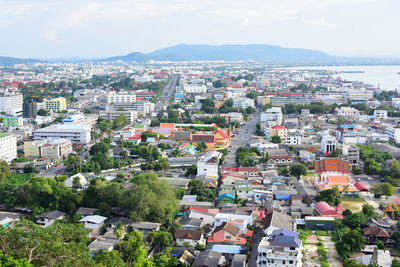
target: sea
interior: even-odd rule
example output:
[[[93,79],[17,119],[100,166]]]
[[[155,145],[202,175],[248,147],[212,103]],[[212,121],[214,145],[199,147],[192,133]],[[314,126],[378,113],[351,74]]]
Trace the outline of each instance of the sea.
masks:
[[[400,93],[400,66],[389,66],[384,66],[315,66],[297,67],[292,69],[315,70],[327,70],[339,72],[343,71],[347,73],[340,73],[332,75],[335,77],[339,77],[345,80],[352,81],[358,81],[378,87],[383,90],[398,90]]]

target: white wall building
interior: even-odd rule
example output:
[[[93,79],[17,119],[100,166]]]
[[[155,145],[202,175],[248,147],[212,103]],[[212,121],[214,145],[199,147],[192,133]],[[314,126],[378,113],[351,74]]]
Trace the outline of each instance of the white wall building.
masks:
[[[131,103],[136,102],[136,95],[132,93],[132,94],[125,93],[123,94],[118,94],[114,92],[111,92],[107,97],[107,102],[110,103]]]
[[[100,118],[102,118],[112,120],[121,115],[125,116],[126,117],[128,122],[131,123],[135,122],[138,117],[138,112],[134,111],[124,110],[126,111],[120,111],[110,110],[108,111],[100,111]]]
[[[207,88],[206,85],[202,84],[185,84],[183,87],[183,89],[185,93],[194,94],[205,93],[207,92]]]
[[[213,177],[218,178],[218,173],[219,167],[218,169],[219,164],[219,160],[221,156],[221,153],[216,151],[211,151],[201,157],[197,160],[197,175],[206,175],[209,177]]]
[[[379,119],[386,119],[388,116],[388,111],[386,110],[374,110],[374,118]]]
[[[389,128],[386,128],[386,134],[388,134],[389,138],[389,139],[391,142],[400,143],[400,128],[391,127],[387,127]]]
[[[32,133],[34,140],[41,140],[51,138],[63,138],[68,139],[72,141],[72,143],[79,144],[86,144],[90,143],[91,139],[91,125],[69,125],[57,124],[53,125],[47,127],[36,130]]]
[[[255,104],[254,100],[249,98],[238,98],[234,99],[233,107],[238,108],[244,108],[244,109],[248,107],[253,107],[254,109]]]
[[[8,94],[4,95],[0,95],[0,112],[5,112],[7,116],[8,115],[15,116],[21,116],[23,112],[23,98],[22,94],[12,94],[6,95]]]
[[[282,111],[281,107],[273,107],[269,109],[268,109],[264,112],[260,114],[260,122],[266,122],[275,121],[277,125],[281,125],[283,116],[282,115]]]
[[[326,154],[331,152],[335,150],[336,148],[336,138],[330,135],[328,131],[325,131],[322,136],[320,149],[322,153]]]
[[[8,162],[10,162],[17,157],[17,142],[16,137],[11,134],[7,133],[0,133],[0,160],[4,160]]]
[[[339,107],[341,108],[336,108],[335,111],[338,116],[349,118],[347,117],[359,117],[360,115],[360,111],[351,107]]]

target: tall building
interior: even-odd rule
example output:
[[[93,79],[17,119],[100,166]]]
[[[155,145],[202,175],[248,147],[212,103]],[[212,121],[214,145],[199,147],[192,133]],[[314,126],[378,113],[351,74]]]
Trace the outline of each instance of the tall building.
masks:
[[[389,140],[392,142],[396,143],[400,143],[400,128],[394,127],[390,127],[386,128],[386,133],[389,137]]]
[[[5,95],[0,95],[0,112],[5,112],[7,116],[8,115],[14,116],[18,116],[22,115],[23,111],[23,98],[22,94],[3,94]]]
[[[321,141],[321,145],[320,149],[322,153],[327,154],[328,154],[336,149],[336,138],[330,135],[328,131],[325,131],[323,134]]]
[[[33,100],[34,99],[25,99],[23,103],[23,117],[26,118],[31,118],[36,116],[37,115],[37,111],[36,104]]]
[[[107,96],[107,102],[110,103],[131,103],[136,102],[136,95],[132,93],[131,94],[127,93],[121,94],[116,94],[114,91]]]
[[[282,111],[281,107],[273,107],[269,109],[268,109],[260,114],[260,122],[275,122],[276,125],[281,125],[283,121],[283,118]]]
[[[17,157],[17,142],[16,138],[12,134],[6,133],[0,133],[0,160],[4,160],[8,162],[10,162]]]
[[[59,112],[67,109],[66,100],[64,97],[58,97],[58,98],[51,99],[53,98],[48,99],[44,99],[43,103],[44,105],[44,109],[49,110],[47,111]]]

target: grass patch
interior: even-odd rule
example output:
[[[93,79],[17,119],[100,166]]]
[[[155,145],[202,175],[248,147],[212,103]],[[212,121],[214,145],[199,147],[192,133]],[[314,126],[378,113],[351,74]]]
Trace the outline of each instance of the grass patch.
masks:
[[[315,233],[318,237],[323,236],[331,236],[331,233],[329,231],[319,230],[315,230]]]
[[[364,200],[358,197],[342,197],[341,199],[341,203],[345,209],[348,209],[352,211],[353,212],[358,212],[362,210],[362,205],[366,203]]]
[[[1,182],[8,184],[18,186],[26,183],[32,178],[36,175],[34,174],[12,174],[8,177],[6,178]]]
[[[303,243],[307,243],[306,242],[308,238],[312,233],[312,231],[311,230],[303,229],[298,229],[299,237],[298,237]]]
[[[321,264],[321,267],[328,267],[329,265],[327,259],[327,252],[322,242],[320,242],[316,244],[317,246],[317,252],[319,256],[319,260]]]

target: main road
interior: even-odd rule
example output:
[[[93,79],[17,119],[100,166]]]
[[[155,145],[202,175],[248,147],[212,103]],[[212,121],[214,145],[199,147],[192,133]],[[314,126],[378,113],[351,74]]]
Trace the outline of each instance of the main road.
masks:
[[[175,74],[176,75],[173,75],[164,88],[162,93],[161,100],[164,104],[169,104],[171,98],[176,89],[178,80],[179,79],[179,75]]]

